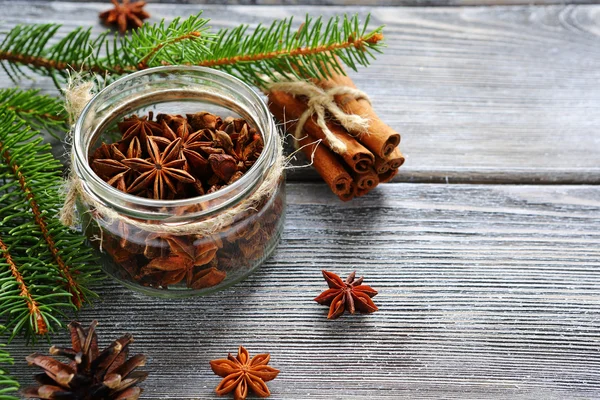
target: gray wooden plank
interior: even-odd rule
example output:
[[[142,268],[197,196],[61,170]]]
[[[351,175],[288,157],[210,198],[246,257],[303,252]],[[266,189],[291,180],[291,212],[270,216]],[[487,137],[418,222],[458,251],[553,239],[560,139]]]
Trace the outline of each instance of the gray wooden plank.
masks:
[[[371,95],[375,108],[386,122],[403,134],[402,149],[408,158],[399,180],[424,182],[445,182],[600,183],[600,112],[600,86],[592,84],[600,79],[599,24],[600,6],[420,8],[325,7],[309,6],[272,7],[150,4],[148,8],[156,20],[161,17],[187,16],[203,9],[215,27],[230,27],[242,22],[253,24],[293,15],[300,17],[307,13],[327,16],[343,13],[373,13],[373,24],[386,24],[387,48],[384,55],[371,67],[352,74],[358,86]],[[80,24],[93,26],[97,33],[103,29],[97,22],[97,13],[106,7],[105,3],[26,2],[0,1],[4,15],[0,28],[4,30],[17,23],[63,22],[66,30]],[[39,79],[32,83],[24,82],[25,87],[40,87],[55,93],[49,80]],[[295,179],[311,179],[315,176],[305,169],[292,175]],[[0,75],[0,86],[12,85],[4,75]]]
[[[358,5],[367,6],[409,6],[413,7],[418,6],[481,6],[504,5],[541,5],[564,4],[597,4],[596,0],[570,0],[566,1],[558,0],[144,0],[148,3],[180,4],[205,4],[242,5],[282,5],[286,6],[295,5],[336,6]],[[90,1],[87,0],[68,0],[66,1],[86,3]],[[13,0],[25,2],[31,0]],[[56,0],[44,0],[52,2]]]
[[[228,290],[203,298],[169,301],[137,295],[108,280],[99,289],[102,301],[80,313],[81,321],[99,320],[102,344],[128,331],[136,335],[132,351],[146,353],[151,359],[146,369],[152,372],[145,385],[145,399],[211,399],[219,378],[211,374],[208,361],[235,351],[238,345],[247,346],[252,353],[271,352],[272,364],[283,372],[270,385],[273,399],[484,399],[598,399],[600,395],[600,187],[592,186],[388,184],[350,203],[339,203],[323,184],[289,184],[287,219],[283,239],[275,256],[244,282]],[[375,299],[381,311],[367,316],[345,316],[335,321],[326,320],[326,308],[311,301],[326,286],[319,273],[324,268],[346,274],[355,269],[380,293]],[[32,368],[26,367],[22,358],[31,351],[19,340],[8,347],[19,362],[12,370],[23,383],[31,382]],[[67,344],[67,335],[62,333],[53,342]],[[37,350],[46,351],[47,344],[37,345]]]

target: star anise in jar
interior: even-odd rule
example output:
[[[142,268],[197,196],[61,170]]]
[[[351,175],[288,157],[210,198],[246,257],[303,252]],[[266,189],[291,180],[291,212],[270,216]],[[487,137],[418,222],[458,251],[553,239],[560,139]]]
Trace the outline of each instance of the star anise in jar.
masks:
[[[178,137],[185,139],[193,132],[193,130],[187,119],[180,115],[160,114],[157,117],[157,121],[161,123],[164,131],[164,136],[172,140]],[[165,125],[169,128],[167,133]]]
[[[228,183],[237,170],[237,163],[234,157],[230,156],[226,154],[211,154],[208,159],[208,161],[214,174],[224,182]]]
[[[120,33],[123,34],[126,32],[128,27],[140,28],[143,24],[143,20],[149,18],[150,16],[143,8],[147,3],[143,1],[138,1],[131,3],[130,0],[123,0],[123,4],[119,4],[118,0],[112,0],[114,7],[113,9],[100,13],[99,17],[106,25],[117,25]]]
[[[167,199],[169,189],[171,194],[177,194],[176,182],[189,183],[195,182],[195,178],[183,169],[186,160],[180,158],[181,139],[179,138],[171,143],[161,152],[155,140],[151,137],[147,137],[146,141],[150,160],[136,158],[123,160],[123,163],[141,174],[127,189],[127,193],[137,193],[153,186],[153,199]]]
[[[204,111],[193,114],[186,114],[187,119],[194,130],[199,131],[197,130],[209,129],[213,130],[217,128],[222,122],[221,118],[213,114]]]
[[[194,175],[204,175],[207,170],[208,162],[203,153],[204,148],[213,146],[213,142],[206,140],[204,131],[199,131],[191,133],[187,132],[180,136],[176,133],[163,120],[163,131],[164,137],[174,141],[177,137],[181,137],[182,141],[181,149],[183,158],[185,159]]]
[[[117,124],[122,134],[122,138],[120,142],[126,144],[134,137],[138,137],[142,146],[145,146],[148,137],[156,135],[160,136],[162,132],[161,124],[153,121],[153,112],[149,112],[147,116],[139,117],[134,115]]]
[[[188,287],[200,286],[200,284],[193,284],[204,277],[205,280],[210,279],[215,285],[225,278],[225,273],[218,277],[215,271],[210,271],[211,275],[207,276],[205,271],[194,274],[194,267],[199,267],[209,264],[215,257],[218,247],[216,243],[212,240],[202,240],[196,244],[190,243],[186,237],[182,237],[170,235],[163,236],[159,234],[153,234],[148,237],[147,241],[151,243],[156,240],[163,240],[167,242],[170,250],[170,254],[166,256],[152,259],[141,271],[141,276],[147,276],[151,275],[155,276],[160,275],[159,281],[163,287],[181,282],[185,277]]]
[[[254,163],[263,149],[262,136],[243,119],[230,117],[223,121],[220,117],[207,112],[201,112],[184,116],[159,113],[154,121],[154,113],[150,112],[145,116],[132,115],[117,124],[121,133],[119,142],[109,144],[104,144],[89,158],[93,168],[96,160],[102,161],[97,173],[102,179],[121,190],[143,197],[168,200],[188,198],[213,193],[239,180]],[[141,145],[141,152],[132,157],[125,155],[134,142]],[[171,153],[173,143],[179,141],[179,154],[175,151]],[[163,161],[169,152],[169,162]],[[158,163],[157,153],[163,160]]]
[[[92,165],[93,170],[100,176],[110,185],[122,191],[126,191],[128,182],[132,175],[133,170],[129,166],[124,163],[125,160],[138,158],[142,156],[142,152],[140,143],[137,137],[134,137],[129,145],[125,156],[114,144],[110,149],[110,154],[108,158],[98,159],[93,160]]]
[[[372,302],[371,298],[377,295],[377,291],[366,285],[362,285],[363,277],[356,279],[356,272],[351,273],[345,281],[334,273],[323,270],[323,275],[330,288],[314,299],[318,304],[330,305],[328,319],[334,319],[340,317],[347,309],[352,315],[357,310],[363,313],[371,313],[378,310],[377,306]]]
[[[262,137],[257,132],[254,128],[249,128],[245,121],[241,124],[235,119],[232,125],[235,127],[240,126],[239,128],[235,128],[237,133],[231,135],[235,138],[236,144],[234,150],[234,154],[238,160],[240,169],[247,170],[254,164],[261,152],[264,145]]]
[[[250,390],[260,397],[266,397],[270,396],[270,391],[265,382],[275,379],[280,371],[268,365],[270,358],[270,354],[259,354],[250,358],[248,351],[240,345],[237,357],[235,357],[230,353],[226,359],[219,359],[210,361],[211,368],[215,374],[223,378],[215,390],[218,395],[224,395],[234,391],[234,400],[245,400]]]

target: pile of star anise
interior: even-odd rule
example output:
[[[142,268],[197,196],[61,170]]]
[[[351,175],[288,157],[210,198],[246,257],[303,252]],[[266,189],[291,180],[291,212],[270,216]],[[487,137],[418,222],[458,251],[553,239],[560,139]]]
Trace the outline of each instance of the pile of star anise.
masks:
[[[98,220],[98,224],[87,224],[88,229],[101,231],[90,231],[87,235],[103,239],[92,243],[102,246],[102,250],[111,257],[118,269],[113,271],[120,279],[151,287],[165,289],[173,285],[182,284],[191,289],[202,289],[237,280],[246,274],[248,270],[262,261],[266,250],[276,239],[284,203],[281,194],[267,199],[254,209],[250,209],[241,214],[232,225],[227,227],[221,232],[209,237],[197,235],[164,235],[146,232],[127,223]]]
[[[185,116],[160,114],[154,120],[152,112],[143,117],[131,116],[118,123],[118,140],[111,144],[103,143],[90,157],[91,168],[107,183],[124,192],[149,198],[167,200],[195,197],[214,192],[238,180],[255,163],[263,148],[263,137],[243,119],[221,118],[205,111]],[[267,247],[275,238],[283,207],[283,196],[264,197],[260,203],[238,215],[233,223],[210,237],[191,234],[179,235],[150,233],[123,221],[112,222],[98,219],[96,224],[87,224],[89,229],[102,231],[88,232],[88,236],[102,238],[97,242],[119,268],[116,272],[120,278],[146,286],[161,288],[182,284],[191,289],[203,289],[238,279],[261,260]]]
[[[184,117],[179,115],[158,114],[155,121],[151,112],[146,116],[140,117],[136,115],[131,116],[117,124],[122,138],[118,142],[110,144],[103,143],[93,154],[90,161],[93,170],[108,183],[120,190],[135,195],[156,199],[182,199],[211,193],[239,179],[255,163],[263,148],[263,137],[243,119],[230,117],[225,119],[206,112],[201,112]]]

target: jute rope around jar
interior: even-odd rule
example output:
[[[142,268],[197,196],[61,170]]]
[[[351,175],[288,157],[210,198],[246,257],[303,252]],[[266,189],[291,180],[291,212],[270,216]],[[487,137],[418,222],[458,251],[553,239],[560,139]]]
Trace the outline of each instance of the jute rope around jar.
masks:
[[[148,223],[124,216],[90,196],[83,187],[82,182],[76,174],[72,174],[67,184],[67,195],[60,216],[61,222],[67,226],[73,226],[75,221],[75,205],[78,198],[86,202],[91,209],[95,209],[108,224],[116,221],[123,222],[148,232],[178,235],[195,234],[208,236],[216,233],[236,222],[236,217],[249,210],[256,210],[256,206],[260,204],[264,199],[272,196],[275,192],[284,169],[284,160],[281,143],[277,139],[277,155],[274,163],[264,180],[251,196],[236,206],[206,220],[178,225]]]
[[[353,133],[359,136],[368,132],[369,120],[359,115],[345,113],[337,104],[335,100],[335,96],[342,95],[350,95],[356,100],[363,99],[371,103],[368,95],[359,89],[343,86],[338,86],[325,90],[308,81],[298,80],[296,81],[274,82],[267,84],[267,91],[282,91],[294,95],[302,95],[308,98],[307,109],[300,117],[296,125],[294,136],[298,142],[302,137],[302,131],[307,120],[314,114],[317,116],[316,124],[322,129],[324,135],[333,151],[339,154],[344,154],[347,150],[347,146],[333,134],[326,124],[325,113],[327,110],[349,133]]]
[[[66,196],[59,218],[64,225],[71,227],[75,225],[75,207],[77,199],[81,199],[92,209],[96,210],[106,222],[111,223],[119,221],[149,232],[179,235],[189,234],[212,235],[236,222],[236,217],[249,210],[256,210],[256,206],[260,204],[264,199],[270,197],[275,193],[284,169],[284,160],[281,140],[275,140],[276,152],[276,158],[274,162],[260,186],[253,192],[251,196],[235,206],[210,218],[201,221],[183,224],[164,224],[149,223],[127,217],[98,201],[87,193],[80,178],[73,171],[65,186]],[[84,110],[81,101],[89,102],[93,96],[91,92],[92,88],[90,84],[81,89],[87,82],[71,83],[65,91],[67,112],[74,117],[78,117],[78,111]],[[87,95],[81,93],[85,91]]]

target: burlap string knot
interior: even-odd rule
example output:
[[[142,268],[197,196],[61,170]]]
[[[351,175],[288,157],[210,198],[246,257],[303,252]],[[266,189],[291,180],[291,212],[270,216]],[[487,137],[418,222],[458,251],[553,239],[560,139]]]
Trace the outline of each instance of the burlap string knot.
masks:
[[[335,100],[335,96],[340,95],[349,95],[353,97],[357,100],[362,99],[370,101],[366,93],[351,87],[340,86],[325,90],[308,81],[290,81],[286,82],[276,82],[268,84],[268,90],[273,91],[282,91],[294,95],[300,95],[308,97],[307,110],[302,114],[297,123],[294,135],[297,141],[302,138],[302,131],[306,122],[313,114],[316,115],[316,123],[322,130],[332,150],[339,154],[347,152],[347,146],[333,134],[326,124],[325,116],[326,110],[336,119],[338,123],[351,133],[359,136],[366,133],[368,129],[369,123],[368,119],[358,115],[352,114],[346,114],[337,104]]]

